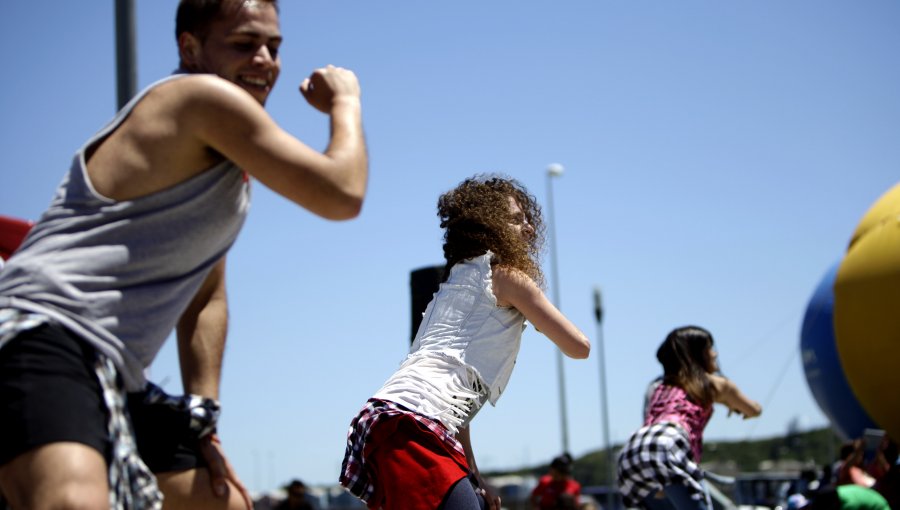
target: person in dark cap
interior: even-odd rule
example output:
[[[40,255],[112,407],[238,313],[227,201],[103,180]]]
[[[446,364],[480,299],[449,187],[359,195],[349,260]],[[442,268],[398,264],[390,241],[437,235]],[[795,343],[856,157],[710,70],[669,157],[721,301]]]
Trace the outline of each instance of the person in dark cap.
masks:
[[[285,488],[287,497],[273,509],[276,510],[313,510],[313,506],[307,498],[307,487],[300,479],[293,479]]]
[[[538,484],[532,492],[530,500],[532,508],[542,510],[555,510],[565,508],[573,503],[576,509],[580,503],[581,484],[572,478],[572,469],[573,459],[567,452],[553,459],[550,465],[549,473],[541,477]]]

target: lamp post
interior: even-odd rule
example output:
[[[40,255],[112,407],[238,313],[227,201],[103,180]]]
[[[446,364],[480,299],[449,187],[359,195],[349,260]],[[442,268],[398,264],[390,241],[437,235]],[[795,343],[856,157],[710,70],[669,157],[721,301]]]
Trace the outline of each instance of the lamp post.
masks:
[[[117,85],[117,108],[121,108],[135,95],[137,78],[135,41],[136,37],[134,0],[115,0],[116,57]]]
[[[551,286],[553,303],[559,310],[560,306],[558,268],[558,257],[556,247],[556,237],[554,220],[553,195],[552,181],[554,177],[561,176],[564,170],[562,165],[554,163],[547,166],[548,214],[548,223],[550,234],[551,262]],[[556,357],[558,377],[561,429],[563,453],[569,453],[569,443],[566,398],[563,357],[561,352],[557,348]]]
[[[594,287],[594,310],[597,327],[597,343],[596,347],[598,354],[599,370],[603,441],[606,450],[607,478],[607,509],[612,510],[614,506],[614,495],[613,488],[616,484],[614,464],[612,457],[609,428],[609,411],[606,378],[606,372],[603,331],[602,325],[603,313],[601,293],[599,286]]]

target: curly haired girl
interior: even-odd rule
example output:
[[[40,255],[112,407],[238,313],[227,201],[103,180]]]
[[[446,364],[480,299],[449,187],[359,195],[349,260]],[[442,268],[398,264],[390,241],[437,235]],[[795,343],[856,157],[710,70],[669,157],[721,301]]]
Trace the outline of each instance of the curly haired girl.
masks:
[[[511,179],[495,176],[475,176],[438,198],[438,212],[444,232],[445,278],[427,308],[409,353],[398,369],[365,405],[351,423],[340,482],[371,508],[429,510],[499,508],[500,500],[483,481],[476,465],[470,439],[470,422],[485,402],[495,405],[509,380],[517,355],[525,320],[549,338],[565,354],[573,358],[587,358],[591,346],[586,336],[551,304],[540,289],[541,276],[538,260],[543,239],[543,226],[539,206],[522,185]]]

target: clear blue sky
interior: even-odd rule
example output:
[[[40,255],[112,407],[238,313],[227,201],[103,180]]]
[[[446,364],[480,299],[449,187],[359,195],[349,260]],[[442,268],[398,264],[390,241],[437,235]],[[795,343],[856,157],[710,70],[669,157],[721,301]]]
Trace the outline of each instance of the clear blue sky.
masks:
[[[654,349],[672,327],[694,322],[714,332],[724,372],[766,408],[760,420],[743,422],[720,409],[707,428],[708,439],[754,439],[782,434],[793,419],[805,429],[828,423],[808,390],[798,350],[800,326],[807,301],[826,270],[842,256],[851,232],[866,210],[900,175],[900,3],[884,0],[856,2],[823,0],[561,1],[514,0],[435,2],[283,1],[283,72],[267,109],[289,131],[320,150],[326,143],[327,119],[305,104],[295,89],[311,69],[330,63],[355,69],[361,80],[371,163],[370,193],[360,218],[337,224],[316,218],[256,184],[251,216],[229,259],[231,327],[223,381],[221,436],[233,463],[251,490],[269,490],[295,476],[316,484],[336,481],[349,420],[405,356],[410,332],[409,272],[442,261],[435,206],[437,196],[471,174],[498,170],[518,178],[546,205],[548,163],[559,162],[567,170],[553,182],[562,309],[596,342],[591,289],[602,287],[612,440],[619,443],[639,424],[644,387],[659,371]],[[4,75],[0,88],[0,158],[5,176],[0,191],[0,214],[37,219],[80,145],[115,113],[114,1],[6,2],[0,22]],[[555,355],[550,343],[529,328],[508,390],[495,408],[485,408],[473,423],[473,442],[482,470],[514,468],[548,461],[561,450]],[[594,353],[588,360],[565,362],[571,450],[577,456],[602,446],[598,358]],[[137,1],[138,82],[141,88],[175,69],[174,0]],[[172,341],[151,371],[171,391],[181,390]]]

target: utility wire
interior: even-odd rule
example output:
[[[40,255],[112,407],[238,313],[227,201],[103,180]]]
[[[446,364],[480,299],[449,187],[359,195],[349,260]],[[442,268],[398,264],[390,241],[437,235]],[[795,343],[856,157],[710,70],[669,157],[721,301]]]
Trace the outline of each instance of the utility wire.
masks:
[[[781,370],[772,388],[764,400],[762,404],[763,409],[767,408],[769,404],[772,400],[777,390],[795,359],[800,349],[792,349],[790,355]],[[747,435],[746,440],[749,440],[755,430],[755,429],[760,420],[755,420]]]
[[[768,332],[760,337],[759,341],[750,343],[748,349],[744,352],[742,356],[735,359],[745,360],[752,354],[754,354],[764,347],[765,343],[770,341],[777,336],[774,334],[779,331],[791,320],[795,318],[795,312],[791,312],[774,326],[768,330]]]

